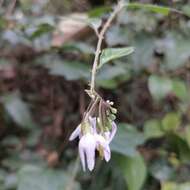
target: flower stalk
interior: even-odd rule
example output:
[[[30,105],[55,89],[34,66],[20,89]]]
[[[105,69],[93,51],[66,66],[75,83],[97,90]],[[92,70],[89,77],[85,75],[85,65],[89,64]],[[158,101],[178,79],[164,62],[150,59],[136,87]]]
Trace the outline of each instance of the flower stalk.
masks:
[[[107,30],[110,26],[112,21],[113,21],[116,16],[121,10],[125,5],[125,4],[122,0],[120,1],[119,1],[114,10],[104,25],[102,29],[98,35],[98,41],[96,49],[95,56],[93,64],[92,72],[91,76],[90,91],[92,95],[94,95],[95,87],[95,81],[96,73],[99,61],[99,57],[101,52],[101,48],[102,42],[104,38],[104,36]]]

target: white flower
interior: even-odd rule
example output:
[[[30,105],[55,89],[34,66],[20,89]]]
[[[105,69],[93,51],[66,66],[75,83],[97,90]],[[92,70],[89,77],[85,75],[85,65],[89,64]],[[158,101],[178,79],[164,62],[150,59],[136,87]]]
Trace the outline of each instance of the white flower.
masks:
[[[79,148],[78,146],[80,158],[84,172],[86,169],[86,165],[91,172],[94,168],[95,162],[95,151],[98,150],[100,154],[101,157],[105,159],[105,161],[109,161],[111,157],[111,153],[109,145],[112,140],[116,134],[117,126],[114,121],[113,123],[112,121],[112,127],[111,131],[104,132],[103,134],[99,134],[96,129],[96,118],[93,118],[89,117],[89,131],[84,134],[85,133],[82,134],[81,124],[74,130],[69,139],[71,141],[75,139],[75,138],[79,136],[80,141],[79,142]]]
[[[95,151],[96,149],[103,152],[103,156],[104,158],[107,162],[109,161],[111,157],[111,153],[108,141],[102,136],[98,134],[94,134],[88,133],[84,135],[83,135],[80,140],[79,143],[79,153],[82,165],[84,172],[86,169],[86,163],[88,168],[91,172],[94,168],[95,162]]]
[[[96,144],[96,140],[92,134],[88,133],[84,135],[83,135],[80,140],[79,143],[79,152],[80,158],[84,172],[86,169],[86,164],[87,162],[87,166],[90,171],[92,171],[94,167],[95,163],[95,154]]]

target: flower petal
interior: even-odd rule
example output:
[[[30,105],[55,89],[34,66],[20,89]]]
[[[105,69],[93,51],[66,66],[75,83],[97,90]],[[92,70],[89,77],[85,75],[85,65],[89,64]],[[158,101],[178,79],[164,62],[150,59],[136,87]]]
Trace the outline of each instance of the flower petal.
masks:
[[[82,166],[84,172],[85,170],[86,172],[85,159],[85,154],[83,148],[79,146],[79,154]]]
[[[109,145],[109,142],[102,136],[97,134],[95,135],[96,141],[96,148],[100,145],[102,148],[103,146],[104,155],[104,159],[108,162],[109,161],[111,157],[111,153]]]
[[[79,151],[81,159],[82,165],[85,166],[85,159],[86,157],[87,166],[90,171],[92,171],[94,169],[95,161],[95,154],[96,142],[94,137],[95,136],[89,133],[88,133],[83,136],[82,137],[79,142]]]
[[[72,133],[69,138],[69,141],[71,141],[75,139],[76,137],[80,136],[81,132],[81,124],[79,125],[78,126]]]
[[[93,149],[88,149],[86,152],[87,165],[89,170],[92,171],[94,169],[95,163],[95,148],[91,148]]]
[[[109,141],[109,143],[112,141],[115,135],[117,130],[117,126],[115,122],[112,122],[112,129],[110,133],[108,141]]]
[[[97,133],[96,128],[96,118],[94,117],[89,117],[89,119],[92,129],[92,133],[95,134]]]
[[[109,161],[111,157],[111,153],[109,145],[108,144],[105,148],[104,146],[104,158],[106,161],[107,163]]]

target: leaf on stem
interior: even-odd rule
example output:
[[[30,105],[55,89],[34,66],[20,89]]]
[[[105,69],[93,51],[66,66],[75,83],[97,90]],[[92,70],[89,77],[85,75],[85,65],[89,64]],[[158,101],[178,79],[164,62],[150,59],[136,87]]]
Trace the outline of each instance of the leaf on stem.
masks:
[[[123,48],[107,48],[103,50],[102,51],[101,55],[100,56],[100,63],[98,67],[99,68],[100,68],[106,63],[112,60],[126,56],[134,52],[134,47],[125,47]]]
[[[146,10],[158,13],[165,15],[168,15],[171,11],[176,12],[180,12],[176,10],[168,7],[156,5],[149,4],[137,3],[128,3],[127,6],[128,9],[146,9]]]

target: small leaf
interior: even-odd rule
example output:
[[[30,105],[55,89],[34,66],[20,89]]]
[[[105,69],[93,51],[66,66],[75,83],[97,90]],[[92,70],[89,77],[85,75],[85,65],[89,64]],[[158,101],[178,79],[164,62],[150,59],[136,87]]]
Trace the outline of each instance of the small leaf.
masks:
[[[136,147],[139,145],[144,143],[145,139],[144,135],[136,130],[134,127],[126,124],[120,124],[118,128],[118,131],[115,138],[114,139],[111,144],[111,150],[115,152],[119,153],[126,156],[132,156],[132,157],[136,155],[137,154]]]
[[[97,18],[89,18],[87,21],[87,22],[89,25],[90,26],[96,31],[98,31],[98,29],[101,25],[102,24],[102,20]]]
[[[171,80],[165,77],[161,77],[154,75],[153,75],[149,77],[148,81],[148,85],[150,92],[153,97],[154,98],[158,100],[162,99],[163,98],[169,94],[171,92],[172,88],[172,84]]]
[[[162,126],[163,130],[168,131],[175,130],[179,127],[181,119],[180,121],[180,115],[177,113],[169,113],[163,118],[162,122]]]
[[[183,138],[185,138],[186,141],[190,149],[190,125],[187,125],[185,128],[185,135],[184,133]]]
[[[146,122],[145,121],[144,128],[144,133],[147,139],[148,138],[158,138],[163,136],[164,134],[164,133],[161,129],[161,123],[157,120],[151,119],[153,120],[150,120]]]
[[[88,79],[89,75],[89,68],[87,65],[80,62],[75,61],[71,61],[63,60],[59,57],[58,56],[54,56],[48,55],[50,56],[45,56],[37,60],[37,64],[39,64],[43,66],[48,69],[49,69],[50,74],[58,76],[62,76],[66,78],[68,80],[75,80],[84,79]]]
[[[177,188],[177,184],[173,182],[166,182],[162,184],[161,189],[162,190],[180,190]]]
[[[162,184],[161,189],[162,190],[189,190],[190,188],[190,183],[188,182],[183,183],[179,184],[178,184],[175,182],[166,182]]]
[[[68,52],[70,53],[72,51],[81,53],[85,55],[88,54],[94,54],[95,49],[91,45],[81,42],[68,42],[70,43],[63,44],[62,49],[64,52]]]
[[[128,9],[145,9],[149,11],[156,12],[154,13],[159,13],[164,15],[168,15],[171,11],[179,12],[176,10],[168,7],[155,5],[150,4],[136,3],[128,3],[127,6]]]
[[[165,63],[163,67],[169,70],[175,70],[180,67],[184,65],[188,60],[190,56],[190,45],[189,47],[190,42],[190,38],[188,37],[186,37],[180,33],[174,32],[166,32],[166,33],[165,37],[159,40],[158,39],[157,48],[161,50],[161,52],[165,54]]]
[[[124,48],[108,48],[103,50],[100,56],[100,61],[99,68],[103,66],[106,63],[114,59],[120,58],[128,55],[134,52],[134,47],[126,47]]]
[[[182,11],[183,9],[183,12],[184,14],[189,16],[190,18],[190,5],[184,5]]]
[[[163,181],[165,181],[171,179],[173,176],[175,171],[174,170],[174,169],[165,158],[160,158],[162,159],[157,159],[151,162],[149,169],[151,175],[156,179],[162,182]]]
[[[45,34],[53,31],[54,27],[53,26],[48,24],[49,23],[45,23],[43,24],[42,24],[34,28],[33,27],[33,31],[31,35],[30,34],[30,39],[33,40],[36,38],[37,38]]]
[[[19,172],[18,174],[19,178],[18,190],[58,190],[65,189],[68,184],[69,180],[69,176],[67,175],[62,171],[49,169],[37,167],[38,166],[31,166],[27,165],[29,166],[24,166]],[[73,190],[79,190],[80,188],[78,183],[74,182],[73,186]]]
[[[28,128],[28,127],[31,128],[35,126],[34,122],[33,122],[32,118],[28,105],[21,99],[17,93],[13,93],[13,94],[4,95],[2,98],[4,106],[9,115],[11,116],[14,121],[14,122],[23,127]]]
[[[97,75],[96,82],[98,86],[109,89],[113,89],[115,88],[121,83],[128,80],[130,77],[131,76],[129,71],[124,66],[124,65],[117,63],[119,64],[117,64],[113,66],[109,65],[105,65],[99,72]]]
[[[102,7],[98,7],[89,11],[88,14],[89,17],[100,17],[105,14],[110,12],[112,9],[112,7],[110,6],[100,6]]]
[[[129,190],[140,190],[142,187],[145,181],[147,173],[147,171],[145,163],[141,155],[139,154],[138,154],[134,157],[126,157],[122,156],[118,157],[117,161],[121,171],[123,174],[127,184]]]
[[[188,91],[186,86],[184,82],[180,80],[173,80],[172,82],[173,90],[172,90],[175,94],[176,96],[182,100],[186,99],[188,96]]]

